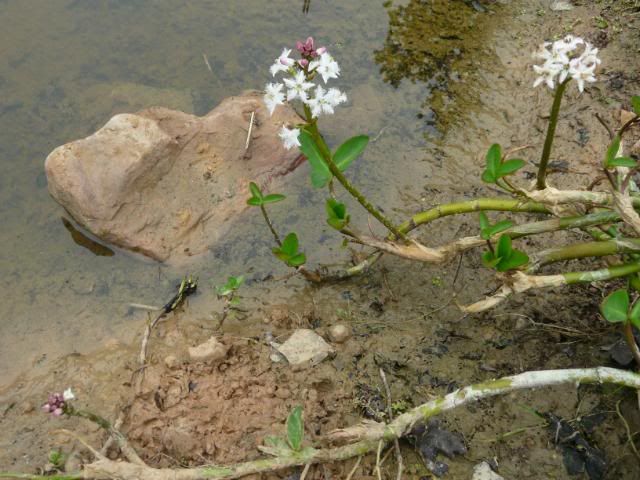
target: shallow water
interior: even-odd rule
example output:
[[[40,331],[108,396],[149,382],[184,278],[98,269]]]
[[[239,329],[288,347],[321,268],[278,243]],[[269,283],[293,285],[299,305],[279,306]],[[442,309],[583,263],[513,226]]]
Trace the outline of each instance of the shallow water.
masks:
[[[367,133],[375,140],[350,174],[375,201],[391,214],[414,211],[427,178],[431,186],[462,187],[451,165],[443,167],[434,144],[442,133],[430,105],[433,89],[443,88],[455,73],[447,67],[477,50],[478,40],[494,26],[465,2],[434,1],[428,9],[423,2],[400,2],[408,8],[357,1],[311,1],[309,14],[304,14],[302,0],[210,2],[196,1],[0,0],[0,225],[0,284],[6,296],[0,306],[0,387],[28,368],[42,368],[62,353],[89,351],[114,339],[128,341],[140,333],[145,315],[129,313],[128,302],[161,304],[169,298],[180,277],[185,273],[115,250],[115,255],[97,255],[80,244],[62,219],[69,217],[48,195],[43,167],[45,157],[54,147],[92,133],[115,114],[158,104],[204,115],[223,98],[249,88],[260,89],[269,78],[267,68],[282,47],[310,34],[328,46],[342,65],[342,76],[337,84],[348,93],[351,102],[324,126],[331,141],[352,133]],[[251,211],[224,243],[190,269],[201,278],[201,294],[190,302],[194,317],[208,317],[218,306],[210,286],[222,283],[228,274],[246,273],[251,280],[287,273],[269,254],[270,242],[260,218]],[[282,229],[296,229],[312,262],[333,263],[347,257],[339,249],[339,238],[324,226],[321,194],[311,191],[303,168],[292,175],[287,208],[274,209],[275,220]],[[291,286],[256,286],[251,295],[269,294],[271,300],[285,301],[304,284],[294,281]]]

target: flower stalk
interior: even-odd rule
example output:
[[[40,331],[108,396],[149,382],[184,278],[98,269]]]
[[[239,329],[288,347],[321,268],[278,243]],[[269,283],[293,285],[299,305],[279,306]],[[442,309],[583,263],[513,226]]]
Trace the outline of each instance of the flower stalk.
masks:
[[[567,79],[563,82],[559,83],[558,87],[555,93],[544,145],[537,175],[536,187],[538,190],[542,190],[546,188],[546,174],[556,129],[557,125],[562,98],[570,79]]]

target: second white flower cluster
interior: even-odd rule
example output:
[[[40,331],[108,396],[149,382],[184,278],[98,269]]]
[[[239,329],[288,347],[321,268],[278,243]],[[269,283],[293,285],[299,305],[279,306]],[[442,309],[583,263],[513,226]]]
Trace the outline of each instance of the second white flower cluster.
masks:
[[[535,56],[544,60],[543,65],[534,65],[534,70],[539,76],[534,83],[534,87],[544,83],[552,90],[555,86],[555,82],[562,84],[570,77],[578,82],[578,89],[582,93],[586,82],[596,82],[595,69],[601,62],[597,55],[599,50],[581,38],[572,35],[568,35],[562,39],[554,42],[545,42]]]

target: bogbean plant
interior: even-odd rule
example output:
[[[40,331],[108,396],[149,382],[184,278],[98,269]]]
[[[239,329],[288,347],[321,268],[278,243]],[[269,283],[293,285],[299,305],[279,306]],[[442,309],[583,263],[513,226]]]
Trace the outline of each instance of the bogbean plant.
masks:
[[[496,271],[502,286],[496,295],[462,308],[467,312],[479,312],[495,306],[510,296],[531,289],[625,278],[632,289],[640,291],[640,218],[636,210],[640,205],[640,192],[632,178],[639,168],[638,159],[623,155],[623,138],[633,125],[640,124],[640,95],[631,99],[632,117],[615,132],[602,120],[612,139],[603,155],[602,178],[608,182],[608,190],[560,190],[548,185],[547,174],[562,101],[571,83],[575,83],[580,95],[588,84],[596,81],[596,71],[600,63],[598,50],[580,37],[569,35],[553,42],[545,42],[534,56],[543,62],[532,67],[537,75],[533,86],[546,85],[554,94],[545,139],[534,185],[526,187],[517,183],[517,174],[528,164],[522,158],[508,158],[499,144],[490,145],[481,179],[484,183],[496,186],[510,197],[483,198],[441,205],[420,213],[401,223],[394,222],[373,205],[345,176],[345,170],[364,152],[369,140],[366,135],[354,136],[332,150],[319,130],[318,118],[335,113],[334,109],[347,101],[347,95],[336,88],[327,87],[327,83],[340,75],[340,67],[325,47],[316,48],[312,37],[295,45],[300,58],[291,58],[292,49],[285,48],[269,69],[273,77],[283,76],[282,81],[269,82],[265,88],[264,102],[271,115],[279,105],[300,101],[302,108],[301,121],[295,125],[283,125],[279,133],[286,149],[298,148],[308,160],[312,187],[327,189],[326,211],[328,224],[352,242],[374,248],[365,262],[341,272],[340,277],[362,272],[386,253],[428,263],[445,263],[468,249],[486,246],[482,259],[485,266]],[[276,243],[273,253],[278,259],[315,281],[331,278],[305,268],[306,256],[301,252],[297,234],[293,231],[281,239],[267,213],[266,205],[284,200],[281,194],[264,194],[256,184],[251,183],[249,205],[259,207]],[[443,217],[480,211],[479,235],[460,239],[440,247],[425,246],[408,234],[414,229]],[[579,230],[590,235],[593,241],[560,246],[529,254],[514,247],[513,241],[519,238],[561,230]],[[358,232],[351,224],[351,216],[336,194],[335,183],[340,184],[364,209],[387,229],[388,235],[383,239],[369,237]],[[605,267],[597,270],[541,275],[535,274],[546,265],[563,261],[608,256]],[[545,214],[549,219],[517,224],[510,219],[499,219],[492,223],[487,212]],[[631,312],[624,322],[626,337],[640,364],[640,352],[628,331],[634,325],[640,329],[639,323]],[[622,322],[621,317],[608,315],[611,296],[603,305],[604,316],[609,321]]]

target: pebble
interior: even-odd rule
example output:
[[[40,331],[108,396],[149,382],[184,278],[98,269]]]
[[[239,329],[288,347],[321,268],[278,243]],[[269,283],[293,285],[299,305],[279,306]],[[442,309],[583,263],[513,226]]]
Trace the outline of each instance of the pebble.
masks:
[[[211,337],[210,339],[203,343],[194,347],[189,347],[188,351],[191,360],[195,362],[217,362],[223,360],[227,355],[228,351],[228,347],[223,344],[215,337]]]
[[[170,369],[174,369],[178,367],[180,363],[176,356],[172,355],[169,355],[165,357],[164,362],[166,367]]]
[[[351,332],[350,328],[345,325],[341,324],[337,324],[330,327],[329,332],[329,336],[331,340],[336,343],[343,343],[351,337]]]

